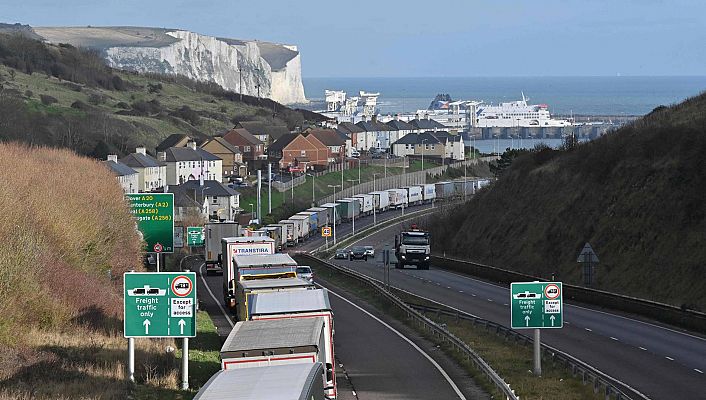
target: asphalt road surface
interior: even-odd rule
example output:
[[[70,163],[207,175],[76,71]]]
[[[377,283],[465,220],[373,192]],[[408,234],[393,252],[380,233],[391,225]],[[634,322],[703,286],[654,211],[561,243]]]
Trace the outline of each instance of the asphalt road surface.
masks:
[[[427,358],[409,342],[362,309],[330,292],[330,299],[335,315],[335,335],[336,357],[338,362],[337,375],[339,400],[359,399],[363,400],[414,399],[433,399],[488,398],[485,394],[481,393],[467,377],[461,376],[459,371],[451,371],[449,379]],[[205,276],[205,269],[199,260],[185,261],[184,269],[188,267],[197,272],[199,302],[201,309],[207,311],[217,327],[223,341],[232,328],[233,321],[230,313],[220,305],[222,294],[222,276]],[[449,380],[460,379],[459,389],[454,388]],[[349,375],[350,381],[344,374]]]
[[[542,342],[561,350],[585,362],[653,399],[706,399],[706,339],[700,335],[640,318],[615,314],[611,312],[564,303],[564,329],[542,330]],[[432,264],[430,271],[417,270],[410,266],[402,270],[391,269],[391,281],[393,286],[415,293],[483,318],[508,326],[510,326],[509,289],[504,287],[447,271],[435,269]],[[362,261],[335,260],[335,262],[381,280],[383,279],[383,270],[379,250],[394,243],[394,233],[403,226],[396,224],[357,242],[360,245],[374,245],[376,249],[376,260]],[[524,332],[531,336],[532,330]]]

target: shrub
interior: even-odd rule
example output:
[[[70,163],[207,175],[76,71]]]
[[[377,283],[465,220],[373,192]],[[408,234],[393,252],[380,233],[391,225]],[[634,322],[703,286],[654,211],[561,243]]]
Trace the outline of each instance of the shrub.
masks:
[[[49,95],[41,94],[40,97],[40,99],[43,105],[47,106],[58,102],[59,101],[55,98]]]

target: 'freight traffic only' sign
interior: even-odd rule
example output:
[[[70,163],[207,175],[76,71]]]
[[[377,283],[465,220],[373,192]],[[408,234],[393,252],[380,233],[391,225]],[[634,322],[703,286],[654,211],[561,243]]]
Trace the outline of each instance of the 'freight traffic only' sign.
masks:
[[[180,338],[196,336],[196,322],[195,318],[196,304],[196,274],[192,272],[169,272],[153,273],[129,272],[124,274],[124,337],[173,337]]]
[[[560,328],[563,328],[563,317],[562,282],[519,282],[517,283],[511,283],[511,323],[512,329]]]

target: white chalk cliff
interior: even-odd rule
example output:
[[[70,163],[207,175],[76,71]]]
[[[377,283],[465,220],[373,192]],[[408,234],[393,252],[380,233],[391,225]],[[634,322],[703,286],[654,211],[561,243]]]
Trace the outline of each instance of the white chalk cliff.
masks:
[[[35,32],[52,43],[67,43],[79,46],[99,49],[111,67],[144,72],[179,74],[197,80],[214,82],[226,89],[253,96],[259,95],[285,104],[302,103],[306,102],[302,80],[300,54],[295,46],[256,41],[247,41],[212,37],[182,30],[128,27],[111,27],[101,28],[88,27],[84,28],[34,28]]]

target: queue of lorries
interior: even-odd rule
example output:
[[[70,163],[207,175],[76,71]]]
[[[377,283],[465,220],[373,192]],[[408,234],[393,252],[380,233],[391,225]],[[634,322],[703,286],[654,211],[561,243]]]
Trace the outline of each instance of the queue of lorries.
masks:
[[[215,259],[221,259],[219,270],[214,263],[209,267],[212,273],[221,270],[223,277],[223,302],[236,316],[237,322],[221,348],[221,369],[201,389],[195,398],[202,400],[285,398],[323,399],[336,397],[333,314],[327,291],[314,286],[313,274],[308,266],[301,266],[287,254],[277,252],[277,242],[264,232],[249,232],[247,236],[218,237],[229,232],[241,234],[235,223],[206,224],[206,240],[220,239],[220,251],[216,252],[214,245],[207,249]]]
[[[195,398],[200,400],[261,399],[267,398],[334,399],[337,395],[334,346],[334,319],[327,291],[314,286],[312,270],[307,266],[301,266],[287,254],[277,252],[317,234],[319,227],[345,222],[361,216],[441,199],[446,200],[472,193],[487,183],[486,179],[455,182],[445,182],[370,192],[308,209],[276,224],[269,225],[257,230],[242,230],[235,221],[205,224],[205,253],[207,273],[223,273],[223,304],[233,311],[238,321],[221,348],[221,369],[201,389]]]

